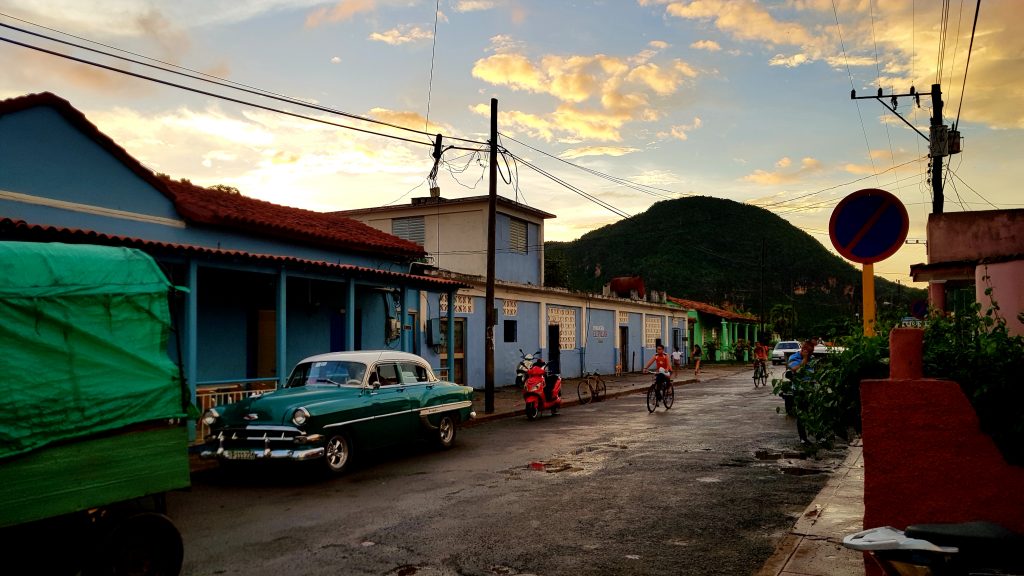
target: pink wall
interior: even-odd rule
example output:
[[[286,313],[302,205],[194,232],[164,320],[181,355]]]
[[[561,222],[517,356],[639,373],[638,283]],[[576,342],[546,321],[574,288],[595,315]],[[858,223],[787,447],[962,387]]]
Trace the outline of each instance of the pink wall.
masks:
[[[999,315],[1006,320],[1007,329],[1011,335],[1024,335],[1024,324],[1017,317],[1018,313],[1024,312],[1024,260],[994,264],[979,265],[975,271],[976,300],[981,304],[982,314],[990,306],[991,298],[984,292],[990,285],[993,289],[991,297],[1000,307]],[[985,275],[989,276],[988,281],[984,280]]]
[[[861,385],[865,482],[865,527],[893,526],[901,529],[912,523],[988,520],[1000,523],[1013,530],[1024,532],[1024,467],[1008,465],[990,438],[980,430],[974,410],[956,382],[921,378],[921,342],[923,330],[902,327],[891,334],[891,377],[887,380],[864,380]]]
[[[928,262],[932,264],[936,263],[969,260],[979,260],[987,257],[1021,255],[1024,251],[1024,209],[943,213],[929,215],[927,227],[928,247]]]

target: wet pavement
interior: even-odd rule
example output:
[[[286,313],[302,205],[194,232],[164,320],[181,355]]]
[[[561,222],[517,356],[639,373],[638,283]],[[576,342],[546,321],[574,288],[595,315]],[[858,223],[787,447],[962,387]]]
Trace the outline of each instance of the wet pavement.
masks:
[[[865,572],[863,556],[842,546],[842,537],[862,530],[864,509],[863,500],[864,471],[861,445],[859,439],[847,447],[847,457],[833,471],[825,486],[779,543],[774,553],[755,576],[862,576]],[[496,387],[493,394],[493,413],[485,412],[485,394],[483,390],[477,390],[474,401],[477,412],[477,420],[467,425],[475,425],[495,419],[523,415],[525,407],[520,389],[514,386]],[[608,397],[638,393],[650,386],[653,376],[646,374],[625,374],[620,376],[604,376]],[[732,364],[704,364],[698,380],[710,380],[749,371],[749,366]],[[566,379],[562,384],[563,409],[579,404],[577,392],[578,379]],[[675,385],[679,386],[696,381],[692,368],[676,370]]]
[[[824,487],[782,539],[773,554],[755,576],[860,576],[865,573],[863,556],[842,546],[842,537],[862,530],[864,471],[861,446],[858,439],[846,448],[846,457],[839,465],[831,468],[831,476]],[[477,418],[463,425],[474,426],[497,419],[521,416],[526,412],[520,388],[513,386],[496,387],[493,393],[493,410],[487,413],[485,391],[477,390],[474,400]],[[607,397],[641,393],[651,385],[654,376],[648,374],[603,375],[607,388]],[[727,364],[704,364],[699,377],[699,381],[707,381],[750,371],[749,365]],[[565,379],[562,384],[563,410],[579,404],[577,388],[580,379]],[[677,369],[674,380],[676,387],[696,382],[692,367]],[[210,467],[211,463],[192,457],[193,472]],[[792,473],[800,473],[804,464],[798,464]]]

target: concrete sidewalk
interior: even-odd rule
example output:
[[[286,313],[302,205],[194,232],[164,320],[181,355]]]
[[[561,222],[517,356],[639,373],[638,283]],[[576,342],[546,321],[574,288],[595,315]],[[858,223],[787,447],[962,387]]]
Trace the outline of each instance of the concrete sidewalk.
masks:
[[[842,546],[842,537],[862,530],[864,507],[863,501],[864,473],[861,443],[857,440],[849,446],[846,458],[834,471],[824,487],[780,542],[773,554],[755,576],[861,576],[865,573],[863,555]],[[513,385],[494,389],[494,411],[486,414],[484,391],[477,390],[474,401],[477,417],[469,426],[495,419],[524,415],[525,411],[521,390]],[[626,374],[619,376],[604,376],[609,397],[638,393],[650,386],[654,376],[647,374]],[[748,365],[723,364],[703,364],[699,380],[709,380],[751,370]],[[562,390],[563,408],[579,404],[577,392],[578,379],[565,379]],[[676,385],[683,385],[698,381],[693,375],[692,367],[677,370]]]

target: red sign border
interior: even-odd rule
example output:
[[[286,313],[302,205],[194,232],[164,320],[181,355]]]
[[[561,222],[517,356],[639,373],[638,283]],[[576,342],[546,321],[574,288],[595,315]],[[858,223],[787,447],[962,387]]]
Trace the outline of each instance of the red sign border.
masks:
[[[850,194],[840,201],[831,214],[829,225],[829,235],[833,246],[841,255],[849,260],[862,264],[872,264],[887,259],[900,249],[906,239],[909,228],[909,216],[905,206],[896,196],[885,190],[870,188],[856,191]],[[887,196],[889,203],[894,204],[899,208],[901,215],[901,229],[898,235],[899,239],[888,249],[879,255],[869,258],[858,257],[845,247],[839,246],[836,240],[835,230],[837,217],[842,211],[843,207],[851,201],[864,196]]]

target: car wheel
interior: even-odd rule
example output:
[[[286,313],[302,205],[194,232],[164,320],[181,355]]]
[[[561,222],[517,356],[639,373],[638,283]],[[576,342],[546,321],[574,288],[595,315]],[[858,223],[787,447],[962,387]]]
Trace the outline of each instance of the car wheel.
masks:
[[[348,437],[343,434],[336,434],[329,438],[325,446],[325,467],[328,472],[335,475],[340,474],[346,470],[351,459],[351,445]]]
[[[442,414],[438,425],[436,441],[439,448],[444,449],[448,449],[452,447],[456,438],[457,424],[457,418],[452,414]]]

